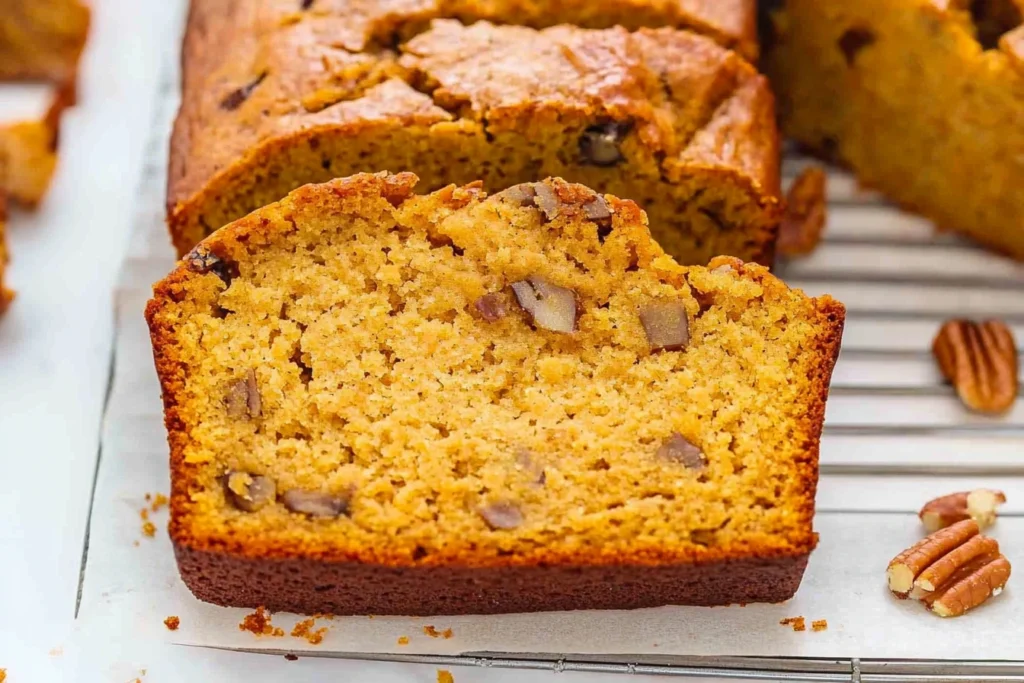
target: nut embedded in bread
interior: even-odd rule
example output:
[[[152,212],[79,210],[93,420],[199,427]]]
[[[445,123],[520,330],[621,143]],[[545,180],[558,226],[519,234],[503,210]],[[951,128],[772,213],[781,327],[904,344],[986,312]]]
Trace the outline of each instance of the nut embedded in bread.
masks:
[[[760,3],[766,15],[762,66],[771,79],[778,99],[782,130],[797,141],[851,167],[862,184],[880,190],[896,202],[933,220],[940,229],[954,230],[1018,259],[1024,259],[1024,128],[1024,5],[1018,0],[951,1],[925,0],[788,0],[784,3]]]
[[[197,596],[216,603],[306,612],[438,614],[778,601],[793,595],[816,539],[812,525],[819,434],[844,313],[840,303],[791,290],[760,266],[719,258],[708,268],[678,266],[651,238],[637,204],[556,179],[486,197],[477,184],[416,196],[413,175],[363,174],[301,189],[209,236],[157,287],[147,310],[169,432],[173,492],[170,528],[183,578]]]
[[[182,104],[172,137],[168,195],[168,223],[175,246],[182,255],[213,230],[306,184],[360,172],[407,169],[420,176],[420,191],[479,180],[492,192],[552,174],[588,185],[598,191],[635,199],[648,213],[656,240],[680,262],[703,264],[721,253],[770,264],[779,222],[779,155],[773,98],[766,81],[743,57],[698,34],[672,29],[587,29],[564,25],[543,29],[439,19],[394,37],[397,48],[359,31],[361,24],[330,9],[302,14],[286,22],[243,20],[228,25],[220,1],[195,0],[185,42]],[[241,0],[232,11],[259,16],[257,0]]]

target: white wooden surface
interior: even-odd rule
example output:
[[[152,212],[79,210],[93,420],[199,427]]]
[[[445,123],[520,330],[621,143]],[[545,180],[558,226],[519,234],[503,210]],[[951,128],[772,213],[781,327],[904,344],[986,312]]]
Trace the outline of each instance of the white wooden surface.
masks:
[[[211,608],[194,602],[174,576],[166,538],[142,539],[138,514],[144,492],[168,490],[159,406],[140,314],[145,288],[168,269],[173,259],[161,229],[163,148],[144,149],[154,115],[165,127],[167,114],[153,114],[161,63],[174,60],[183,2],[109,0],[97,6],[95,31],[84,69],[82,105],[66,117],[62,165],[50,200],[38,216],[16,216],[11,238],[15,261],[9,276],[21,297],[0,326],[0,483],[0,513],[8,523],[0,525],[0,663],[12,681],[142,681],[435,680],[435,666],[280,657],[181,646],[168,641],[195,642],[199,623],[185,619],[177,634],[169,634],[159,622],[168,614],[196,614],[221,627],[212,641],[254,647],[296,646],[237,639],[238,612]],[[978,486],[1001,486],[1011,497],[996,533],[1012,554],[1024,533],[1024,418],[1020,403],[1006,419],[981,419],[964,412],[929,363],[929,341],[943,318],[953,314],[999,315],[1011,321],[1020,341],[1024,338],[1024,308],[1020,266],[934,232],[927,221],[891,210],[844,175],[832,175],[828,239],[813,256],[784,268],[788,280],[814,294],[830,291],[851,308],[822,447],[822,476],[818,498],[824,540],[796,604],[763,607],[753,622],[730,616],[695,617],[725,634],[731,625],[753,624],[767,635],[774,654],[868,656],[860,647],[876,642],[856,627],[862,618],[904,625],[916,638],[885,637],[876,647],[952,656],[969,650],[971,656],[1024,657],[1006,635],[1024,632],[1014,585],[998,601],[960,622],[940,622],[887,599],[875,564],[916,532],[911,512],[933,494]],[[118,321],[117,380],[110,397],[80,609],[75,620],[80,570],[112,344],[116,267],[125,250],[129,258],[116,295]],[[824,634],[795,634],[761,619],[798,608],[835,626]],[[453,669],[458,681],[507,682],[536,677],[529,671]],[[687,623],[653,621],[662,625],[651,641],[682,650],[690,647]],[[333,630],[322,651],[358,644],[358,622]],[[419,638],[414,651],[460,651],[468,643]],[[530,617],[502,621],[489,635],[497,650],[510,641],[507,631]],[[833,567],[862,578],[855,588],[839,580]],[[375,637],[390,639],[404,623],[377,629]],[[612,679],[595,674],[564,674],[570,680]],[[993,619],[1004,635],[982,637]],[[555,633],[562,616],[541,617]],[[537,648],[550,643],[543,633],[533,634]],[[793,158],[785,166],[790,174],[805,161]],[[858,613],[861,592],[870,607]],[[836,609],[818,610],[822,597]],[[578,650],[602,645],[598,638]]]

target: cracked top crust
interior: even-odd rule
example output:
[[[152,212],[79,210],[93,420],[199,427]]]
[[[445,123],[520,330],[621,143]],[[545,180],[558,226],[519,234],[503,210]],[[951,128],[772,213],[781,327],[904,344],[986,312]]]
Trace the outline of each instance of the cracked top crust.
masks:
[[[428,126],[461,118],[460,125],[484,127],[490,133],[505,129],[522,129],[550,117],[624,121],[636,128],[640,142],[662,162],[665,176],[674,176],[673,166],[694,164],[735,169],[770,191],[778,182],[768,154],[764,154],[762,126],[772,126],[772,98],[764,79],[739,55],[702,36],[672,29],[641,29],[633,34],[621,28],[598,30],[561,26],[540,30],[479,22],[468,27],[455,20],[437,20],[395,50],[385,44],[414,31],[431,13],[425,2],[373,3],[377,11],[354,12],[354,19],[320,9],[310,15],[283,12],[284,2],[234,2],[225,13],[210,13],[205,2],[194,3],[185,54],[183,104],[175,127],[168,199],[169,210],[203,188],[216,174],[243,160],[259,145],[319,126],[347,127],[350,133],[381,124]]]

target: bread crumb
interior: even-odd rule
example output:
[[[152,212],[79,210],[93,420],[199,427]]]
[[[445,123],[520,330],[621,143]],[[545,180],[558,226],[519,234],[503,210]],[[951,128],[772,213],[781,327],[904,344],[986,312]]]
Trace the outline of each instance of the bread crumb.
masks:
[[[827,630],[828,626],[827,620],[824,619],[812,621],[811,627],[813,632],[818,632]]]
[[[239,625],[239,630],[248,631],[256,635],[267,635],[275,637],[283,637],[284,631],[279,627],[273,627],[271,614],[263,606],[259,606],[254,613],[245,616],[243,620]]]
[[[443,670],[439,669],[437,672],[437,683],[454,683],[454,678],[452,674],[447,670]]]
[[[148,520],[149,516],[149,512],[148,508],[142,508],[139,513],[142,520]]]
[[[805,618],[802,616],[780,619],[780,625],[791,625],[794,632],[801,632],[806,630]]]
[[[316,645],[321,643],[328,628],[324,627],[317,629],[312,628],[316,625],[315,618],[307,618],[296,623],[291,632],[291,636],[304,638],[311,644]]]
[[[140,546],[140,542],[137,540],[133,541],[133,547],[138,547]]]
[[[4,668],[0,668],[0,683],[3,683],[6,679],[7,674],[6,673],[6,669]]]
[[[409,644],[410,640],[407,636],[400,636],[397,640],[397,644],[400,646],[404,646]]]
[[[152,499],[151,510],[155,512],[168,505],[169,501],[168,497],[161,493],[157,493]],[[147,500],[150,500],[149,494],[147,494]]]
[[[168,617],[163,621],[168,630],[174,631],[178,629],[180,624],[180,620],[178,616],[173,615]]]
[[[284,655],[284,658],[289,661],[294,661],[298,660],[299,657],[297,655],[290,653]]]
[[[152,496],[150,493],[146,493],[144,497],[144,498],[147,502],[151,500],[152,500]]]
[[[155,536],[156,531],[156,527],[151,521],[145,521],[142,526],[142,533],[147,537],[151,538]]]
[[[452,629],[448,628],[443,631],[439,631],[432,625],[428,625],[423,628],[424,634],[434,638],[442,637],[446,639],[452,638],[454,634]]]

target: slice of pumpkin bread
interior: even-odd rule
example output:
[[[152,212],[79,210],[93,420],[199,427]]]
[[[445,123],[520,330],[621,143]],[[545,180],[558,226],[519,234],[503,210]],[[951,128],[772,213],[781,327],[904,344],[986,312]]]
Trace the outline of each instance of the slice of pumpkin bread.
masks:
[[[215,229],[283,196],[298,186],[364,171],[414,171],[426,190],[481,180],[489,191],[556,175],[639,202],[650,216],[653,235],[679,261],[702,264],[722,253],[764,263],[771,262],[779,220],[779,154],[773,98],[766,82],[746,60],[705,37],[674,29],[592,30],[561,26],[545,29],[439,20],[395,50],[367,38],[338,47],[339,16],[318,15],[286,24],[259,23],[225,33],[195,19],[186,37],[183,100],[172,138],[168,198],[169,228],[180,255]]]
[[[0,189],[0,314],[4,313],[7,309],[15,294],[4,286],[4,273],[8,260],[6,241],[7,201],[6,196],[1,186]],[[0,162],[0,176],[2,176],[3,168],[3,164]]]
[[[445,614],[779,601],[794,594],[817,536],[812,530],[819,436],[844,317],[842,304],[789,289],[763,267],[721,257],[705,268],[678,266],[650,237],[638,205],[556,179],[515,186],[487,198],[477,184],[414,196],[415,175],[357,175],[305,188],[214,233],[196,247],[155,290],[146,312],[163,393],[171,455],[171,533],[182,578],[199,598],[217,603],[307,612]]]
[[[1024,261],[1024,0],[787,0],[783,3],[766,3],[766,50],[763,65],[777,91],[783,131],[808,147],[849,166],[863,184],[879,189],[894,201],[933,220],[939,228],[958,231],[1000,252]]]

